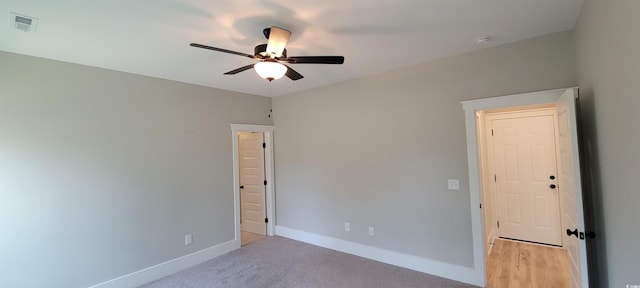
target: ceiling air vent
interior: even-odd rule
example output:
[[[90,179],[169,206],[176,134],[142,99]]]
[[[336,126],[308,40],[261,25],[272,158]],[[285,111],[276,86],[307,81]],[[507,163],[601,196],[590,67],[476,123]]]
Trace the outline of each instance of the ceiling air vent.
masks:
[[[37,26],[38,19],[36,18],[18,14],[11,12],[10,15],[10,23],[11,27],[25,32],[35,32],[35,30]]]

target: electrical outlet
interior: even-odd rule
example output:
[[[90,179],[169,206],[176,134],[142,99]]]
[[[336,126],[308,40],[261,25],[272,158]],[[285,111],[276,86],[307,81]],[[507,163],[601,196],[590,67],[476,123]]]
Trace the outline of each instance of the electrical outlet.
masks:
[[[350,232],[350,224],[349,222],[345,222],[344,227],[345,231]]]
[[[368,228],[369,236],[374,236],[374,227],[370,227]]]
[[[185,239],[184,245],[188,245],[192,244],[192,234],[187,234],[184,239]]]
[[[459,190],[459,180],[457,179],[448,179],[448,189],[451,190]]]

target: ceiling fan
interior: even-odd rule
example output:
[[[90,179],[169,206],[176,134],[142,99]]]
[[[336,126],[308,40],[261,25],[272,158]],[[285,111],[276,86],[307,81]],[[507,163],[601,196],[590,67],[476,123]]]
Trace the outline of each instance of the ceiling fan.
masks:
[[[232,75],[254,68],[261,77],[271,81],[280,78],[285,75],[292,80],[299,80],[304,76],[285,64],[344,64],[344,56],[287,56],[287,50],[285,47],[290,37],[291,32],[279,27],[273,26],[263,30],[263,34],[268,40],[267,44],[262,44],[255,46],[253,55],[210,46],[194,43],[189,46],[247,57],[258,61],[257,63],[244,66],[224,73],[226,75]]]

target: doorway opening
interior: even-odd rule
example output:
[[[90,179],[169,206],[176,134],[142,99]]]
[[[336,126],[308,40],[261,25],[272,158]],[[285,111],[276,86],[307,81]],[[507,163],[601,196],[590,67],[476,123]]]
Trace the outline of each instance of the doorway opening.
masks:
[[[515,285],[523,281],[532,287],[569,287],[569,266],[561,232],[561,209],[557,176],[559,171],[557,133],[557,111],[555,105],[547,104],[531,106],[477,111],[478,140],[480,164],[481,192],[485,246],[486,282],[488,287],[507,287]]]
[[[584,231],[584,213],[582,203],[582,190],[580,178],[580,163],[578,147],[576,110],[577,88],[569,88],[473,100],[462,102],[465,113],[467,147],[469,175],[470,202],[474,256],[474,273],[478,283],[487,284],[485,258],[491,248],[488,244],[491,236],[484,220],[487,216],[483,191],[482,158],[480,154],[483,143],[479,138],[482,123],[481,118],[482,111],[501,109],[511,109],[515,107],[530,107],[538,105],[545,105],[555,108],[557,115],[557,160],[558,166],[557,185],[562,213],[561,218],[562,231]],[[568,257],[568,271],[570,287],[588,287],[587,251],[584,237],[573,236],[562,232],[562,241]]]
[[[275,219],[273,147],[273,126],[232,124],[232,129],[234,192],[234,222],[236,247],[240,247],[263,237],[274,235]]]
[[[505,109],[478,111],[478,136],[480,164],[482,204],[484,202],[484,229],[487,235],[485,246],[490,250],[493,239],[498,238],[516,240],[562,247],[561,220],[561,208],[558,190],[557,135],[557,119],[555,106],[547,105],[538,105],[531,107],[516,107]]]

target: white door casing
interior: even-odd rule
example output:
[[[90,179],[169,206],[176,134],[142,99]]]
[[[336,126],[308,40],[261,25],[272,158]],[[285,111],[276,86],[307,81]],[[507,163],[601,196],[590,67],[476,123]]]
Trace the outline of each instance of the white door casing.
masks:
[[[266,186],[264,182],[266,179],[265,174],[264,147],[263,149],[264,135],[260,132],[243,132],[238,133],[239,153],[239,169],[241,213],[241,230],[261,235],[266,235],[266,225],[265,221],[266,215]]]
[[[484,254],[481,202],[481,182],[479,169],[478,136],[477,114],[481,111],[486,110],[536,105],[555,104],[557,108],[559,121],[564,108],[567,114],[565,120],[569,131],[569,135],[562,136],[571,138],[571,164],[573,171],[573,185],[575,193],[575,203],[567,203],[563,200],[563,205],[575,204],[575,216],[577,226],[569,228],[584,231],[584,212],[582,206],[582,192],[579,171],[579,154],[577,138],[577,128],[575,110],[575,100],[578,92],[576,88],[569,88],[519,94],[466,101],[462,102],[465,118],[470,197],[470,205],[473,243],[474,263],[473,268],[477,286],[486,286]],[[578,283],[572,280],[572,287],[579,287],[588,288],[588,272],[586,262],[587,249],[584,241],[580,241],[575,244],[574,252],[569,249],[569,243],[565,242],[568,254],[574,253],[573,258],[579,260],[576,266],[578,271],[570,271],[572,279],[582,279]],[[559,159],[559,173],[563,173],[563,160]],[[560,180],[558,187],[561,194],[565,193],[562,189],[563,184]],[[563,231],[568,227],[563,214]],[[559,158],[563,157],[559,153]]]
[[[497,201],[497,206],[499,225],[498,229],[500,237],[554,245],[562,247],[562,240],[560,218],[560,207],[557,186],[557,173],[555,127],[555,111],[547,109],[527,112],[501,113],[487,117],[487,129],[491,136],[486,137],[490,144],[488,153],[493,171]]]

